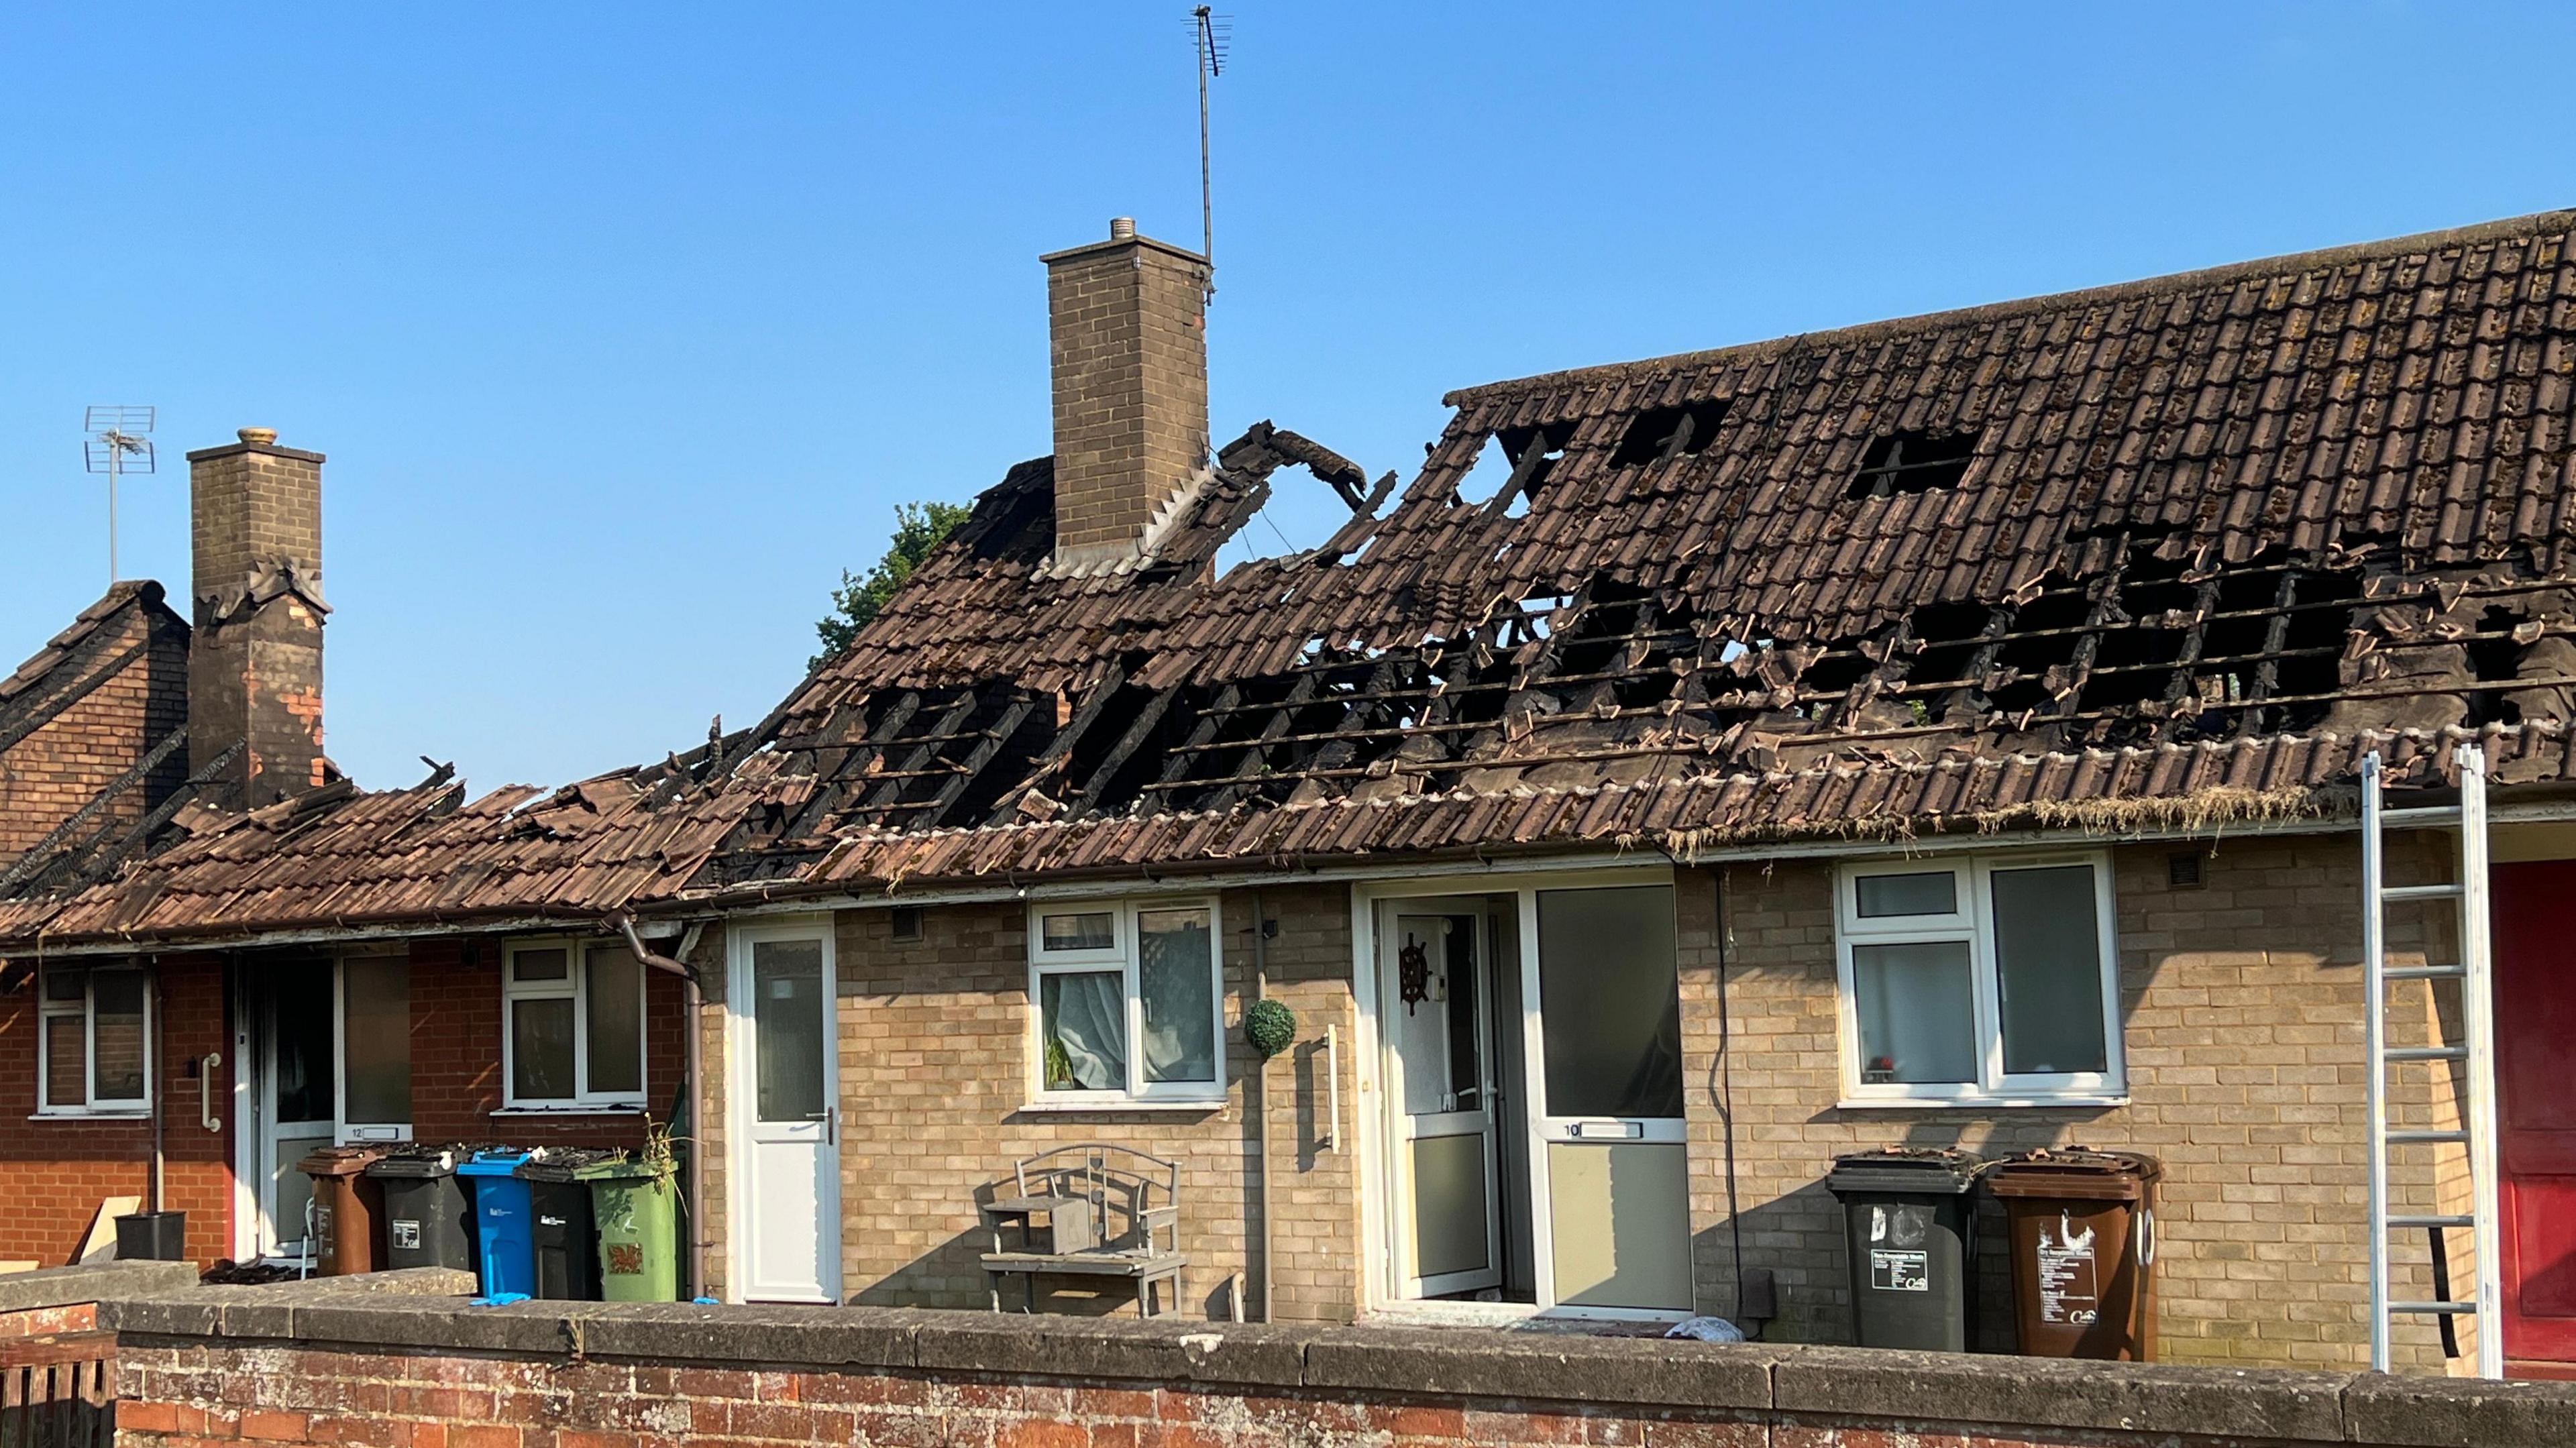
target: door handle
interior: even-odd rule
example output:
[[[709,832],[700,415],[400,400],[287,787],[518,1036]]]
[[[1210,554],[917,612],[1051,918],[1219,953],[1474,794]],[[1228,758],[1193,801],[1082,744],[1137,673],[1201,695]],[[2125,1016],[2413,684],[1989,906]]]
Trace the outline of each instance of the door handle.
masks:
[[[202,1059],[198,1076],[201,1124],[208,1133],[220,1133],[223,1128],[222,1119],[212,1114],[211,1107],[213,1075],[224,1059],[220,1052],[206,1054]]]

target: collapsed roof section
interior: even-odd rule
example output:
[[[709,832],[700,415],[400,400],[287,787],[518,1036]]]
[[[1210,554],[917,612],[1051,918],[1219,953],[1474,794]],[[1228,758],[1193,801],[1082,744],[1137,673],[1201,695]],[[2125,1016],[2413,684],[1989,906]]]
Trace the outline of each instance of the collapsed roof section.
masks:
[[[1234,445],[1150,568],[1117,579],[1049,579],[1049,464],[1016,467],[947,549],[787,706],[772,742],[814,793],[772,832],[738,839],[724,867],[744,878],[798,872],[842,836],[1792,773],[1840,764],[1916,768],[1940,761],[2565,720],[2576,683],[2576,597],[2567,571],[2570,426],[2576,418],[2576,277],[2565,212],[2435,236],[1467,390],[1419,476],[1382,518],[1341,474],[1353,517],[1321,550],[1210,574],[1217,547],[1259,508],[1275,469],[1302,458],[1265,425]]]
[[[2576,782],[2576,577],[2568,563],[2576,417],[2576,212],[1469,390],[1403,495],[1313,442],[1262,423],[1223,450],[1118,570],[1055,568],[1050,460],[1016,466],[861,634],[746,736],[543,798],[512,791],[469,806],[447,780],[379,796],[322,792],[248,815],[203,811],[173,823],[178,842],[109,880],[0,907],[0,941],[126,938],[357,920],[497,918],[940,881],[1318,857],[1871,836],[2028,824],[2107,828],[2307,817],[2339,808],[2361,753],[2381,748],[2401,785],[2442,785],[2454,742],[2482,739],[2501,783]],[[1287,467],[1309,468],[1353,509],[1320,549],[1214,570]]]

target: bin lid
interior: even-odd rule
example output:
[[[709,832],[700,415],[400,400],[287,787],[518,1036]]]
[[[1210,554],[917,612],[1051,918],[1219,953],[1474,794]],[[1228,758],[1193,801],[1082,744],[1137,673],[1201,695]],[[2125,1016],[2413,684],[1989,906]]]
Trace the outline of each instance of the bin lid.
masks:
[[[1901,1193],[1943,1195],[1964,1194],[1973,1188],[1982,1164],[1973,1153],[1949,1149],[1893,1147],[1836,1157],[1825,1184],[1836,1193]]]
[[[629,1174],[619,1166],[626,1153],[615,1149],[549,1147],[533,1153],[515,1169],[515,1174],[523,1178],[554,1182],[581,1181]]]
[[[316,1149],[297,1163],[297,1170],[315,1177],[346,1177],[359,1175],[385,1154],[383,1147],[361,1146],[332,1146]]]
[[[511,1176],[517,1167],[534,1153],[512,1149],[478,1151],[456,1167],[457,1174],[469,1176]]]
[[[414,1149],[396,1151],[383,1155],[365,1169],[369,1176],[413,1179],[449,1176],[455,1173],[458,1164],[453,1151],[442,1150],[427,1152]]]
[[[2076,1146],[2054,1150],[2042,1149],[2005,1158],[1989,1166],[1985,1179],[1989,1189],[1996,1197],[2089,1200],[2140,1200],[2163,1170],[2157,1158],[2140,1153]]]

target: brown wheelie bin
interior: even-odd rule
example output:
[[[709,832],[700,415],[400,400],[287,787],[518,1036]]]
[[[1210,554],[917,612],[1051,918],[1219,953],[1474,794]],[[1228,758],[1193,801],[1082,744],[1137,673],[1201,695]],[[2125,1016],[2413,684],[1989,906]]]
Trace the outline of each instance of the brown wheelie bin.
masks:
[[[2028,1152],[1993,1164],[1983,1180],[2005,1211],[2020,1353],[2031,1356],[2152,1361],[2156,1353],[2154,1305],[2154,1188],[2163,1168],[2152,1156],[2077,1148]]]
[[[382,1182],[365,1174],[367,1168],[387,1154],[381,1147],[327,1147],[312,1152],[298,1163],[298,1169],[313,1179],[313,1259],[316,1276],[356,1275],[382,1269],[386,1258]]]

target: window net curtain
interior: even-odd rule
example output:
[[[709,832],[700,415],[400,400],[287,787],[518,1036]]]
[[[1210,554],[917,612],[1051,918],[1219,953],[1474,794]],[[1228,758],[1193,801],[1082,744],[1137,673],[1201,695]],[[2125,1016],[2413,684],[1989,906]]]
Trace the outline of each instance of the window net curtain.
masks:
[[[1139,981],[1142,1000],[1144,1075],[1147,1082],[1208,1082],[1215,1074],[1214,1012],[1211,933],[1202,912],[1146,913],[1139,934]]]
[[[1123,979],[1117,972],[1053,974],[1042,977],[1043,1003],[1048,1032],[1045,1084],[1048,1089],[1124,1090],[1126,1086]]]

